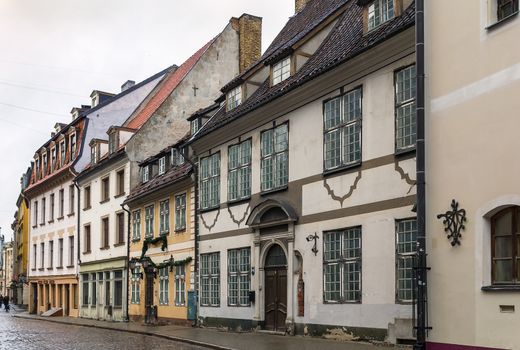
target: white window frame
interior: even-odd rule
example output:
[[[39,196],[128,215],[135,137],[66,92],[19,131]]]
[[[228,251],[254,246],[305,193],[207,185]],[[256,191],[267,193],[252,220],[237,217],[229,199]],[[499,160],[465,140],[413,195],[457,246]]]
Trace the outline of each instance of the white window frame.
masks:
[[[249,139],[237,144],[229,146],[228,151],[228,201],[235,201],[249,198],[251,194],[251,169],[252,147],[251,139]]]
[[[289,124],[286,122],[273,128],[266,130],[261,133],[261,191],[264,192],[270,191],[287,187],[289,174]],[[279,139],[282,135],[286,135],[285,140]]]
[[[183,265],[179,265],[175,266],[175,306],[184,306],[186,303],[186,267],[183,263]]]
[[[145,207],[145,236],[146,238],[153,237],[154,233],[153,231],[154,227],[154,204]]]
[[[142,182],[145,183],[149,181],[150,173],[150,169],[149,165],[148,165],[141,167],[142,177]]]
[[[160,233],[161,235],[166,234],[168,234],[170,229],[170,209],[169,198],[159,202],[160,226]]]
[[[220,202],[220,152],[217,153],[201,159],[200,164],[200,203],[200,210],[209,209],[217,207]]]
[[[187,204],[186,200],[187,196],[186,193],[184,193],[175,196],[175,231],[181,231],[186,229],[186,204]]]
[[[164,157],[159,158],[158,164],[159,162],[159,168],[158,175],[163,175],[166,171],[166,156],[162,156]]]
[[[141,278],[140,267],[135,267],[132,274],[131,281],[131,304],[140,304],[140,290]]]
[[[66,155],[65,140],[62,140],[59,145],[60,149],[60,167],[62,167],[65,163]]]
[[[226,110],[229,111],[235,108],[241,104],[242,100],[242,86],[239,86],[234,88],[227,93],[227,97]]]
[[[249,293],[251,286],[251,250],[249,246],[245,248],[233,249],[228,250],[228,306],[246,307],[250,306]]]
[[[141,211],[139,208],[138,210],[134,210],[132,213],[132,218],[133,230],[132,235],[133,233],[132,239],[135,240],[140,240],[141,236]]]
[[[417,219],[415,218],[396,220],[396,250],[396,301],[400,303],[409,303],[413,302],[414,296],[413,268],[415,263],[416,254],[417,230]],[[408,288],[402,288],[404,284]]]
[[[220,252],[213,252],[215,253],[200,254],[201,260],[201,306],[209,306],[216,307],[220,306]]]
[[[159,269],[159,301],[160,305],[168,305],[169,303],[169,267],[164,267]]]
[[[70,143],[71,155],[71,159],[73,159],[76,151],[76,134],[74,133],[70,135]]]
[[[396,152],[403,152],[411,149],[415,149],[417,133],[416,104],[416,68],[414,64],[397,70],[394,75],[395,85],[395,146]]]
[[[395,13],[394,0],[375,0],[368,6],[367,17],[368,32],[378,27],[389,20],[395,17]]]
[[[276,63],[272,66],[272,84],[273,86],[285,80],[291,76],[291,58],[290,56],[283,59]]]

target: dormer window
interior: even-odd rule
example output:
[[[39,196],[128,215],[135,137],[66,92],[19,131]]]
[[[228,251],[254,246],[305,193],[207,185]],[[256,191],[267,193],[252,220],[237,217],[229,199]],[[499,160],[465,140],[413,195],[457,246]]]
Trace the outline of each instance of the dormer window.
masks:
[[[99,103],[99,98],[98,94],[94,94],[91,99],[91,102],[92,108],[97,106]]]
[[[275,64],[272,68],[272,85],[275,85],[283,81],[289,77],[290,77],[290,71],[291,61],[290,57],[288,57],[284,59]]]
[[[161,175],[165,173],[166,171],[166,157],[164,156],[159,159],[159,173],[157,174]]]
[[[227,93],[227,111],[234,109],[236,107],[241,104],[242,100],[242,87],[238,86]]]
[[[369,31],[375,28],[394,17],[394,0],[375,0],[368,8],[368,31]]]
[[[39,178],[40,176],[40,161],[39,157],[35,159],[35,165],[36,173],[36,177]]]
[[[116,130],[109,135],[109,153],[111,154],[115,152],[118,148],[119,144],[119,134]]]
[[[173,148],[172,147],[171,154],[171,162],[172,166],[178,166],[183,164],[184,163],[184,159],[180,152],[177,149]]]
[[[71,156],[71,160],[75,154],[76,150],[76,135],[74,134],[73,133],[70,137],[70,142]]]
[[[47,175],[46,174],[48,162],[47,157],[47,153],[43,154],[42,159],[43,169],[42,167],[43,173],[42,177],[43,176]],[[39,162],[37,162],[37,166],[39,169]]]
[[[60,162],[61,166],[63,166],[65,162],[66,154],[65,141],[61,141],[60,144]]]
[[[196,118],[191,121],[191,135],[193,135],[199,130],[200,126],[200,118]]]
[[[99,148],[97,144],[95,144],[91,146],[91,162],[92,164],[96,164],[97,163],[99,159],[98,160],[99,154]]]
[[[149,181],[150,169],[149,165],[142,167],[141,171],[142,173],[142,182],[145,183]]]
[[[52,170],[54,170],[56,166],[56,163],[57,151],[55,147],[51,149],[51,166]]]

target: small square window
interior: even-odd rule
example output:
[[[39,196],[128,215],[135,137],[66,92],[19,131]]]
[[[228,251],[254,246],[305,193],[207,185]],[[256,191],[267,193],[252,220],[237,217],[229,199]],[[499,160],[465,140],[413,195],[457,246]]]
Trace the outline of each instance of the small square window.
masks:
[[[385,22],[393,18],[395,14],[394,7],[394,0],[375,0],[368,8],[368,29],[369,31],[379,26]]]
[[[238,86],[230,91],[227,95],[227,111],[231,110],[241,104],[242,100],[242,95],[241,86]]]
[[[291,61],[289,56],[274,65],[272,69],[272,85],[275,85],[283,81],[289,77],[290,75],[290,65]]]

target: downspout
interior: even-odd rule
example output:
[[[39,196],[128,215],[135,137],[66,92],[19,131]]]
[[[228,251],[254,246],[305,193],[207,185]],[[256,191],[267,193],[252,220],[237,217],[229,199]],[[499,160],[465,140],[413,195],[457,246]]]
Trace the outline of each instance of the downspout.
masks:
[[[194,206],[195,210],[194,225],[194,234],[195,238],[194,247],[194,272],[195,294],[197,302],[196,304],[198,307],[198,300],[199,280],[198,276],[199,256],[199,231],[198,214],[199,202],[198,179],[198,168],[196,163],[195,163],[184,153],[182,148],[178,148],[177,150],[181,155],[185,161],[186,161],[192,166],[194,178],[194,199],[195,197]],[[194,323],[194,327],[198,325],[198,320],[199,308],[197,307],[196,315]]]
[[[426,339],[428,327],[427,322],[427,276],[426,229],[425,218],[426,214],[425,167],[425,59],[424,36],[424,0],[416,0],[416,11],[415,15],[416,35],[416,84],[417,98],[416,107],[417,129],[417,154],[416,152],[417,162],[416,168],[417,174],[417,255],[416,277],[417,299],[417,334],[414,349],[422,350],[426,349]]]
[[[73,180],[73,185],[74,183],[75,188],[77,188],[77,265],[76,276],[78,279],[78,290],[79,288],[79,268],[81,263],[80,254],[80,202],[80,190],[79,186],[76,181],[77,180]]]
[[[131,212],[127,209],[125,207],[125,203],[121,204],[121,208],[128,214],[127,227],[127,238],[126,242],[127,248],[125,265],[126,273],[126,303],[125,322],[129,322],[129,285],[130,277],[129,279],[130,274],[129,267],[130,244],[130,234],[131,216]]]

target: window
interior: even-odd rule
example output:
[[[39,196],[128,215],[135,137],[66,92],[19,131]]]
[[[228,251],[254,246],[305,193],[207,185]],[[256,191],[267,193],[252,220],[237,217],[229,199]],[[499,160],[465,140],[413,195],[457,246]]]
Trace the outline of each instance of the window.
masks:
[[[84,209],[87,209],[91,208],[91,190],[90,186],[86,186],[84,189]]]
[[[137,210],[132,213],[133,219],[133,240],[139,240],[141,237],[141,211],[139,210]]]
[[[91,226],[89,225],[85,225],[84,228],[84,253],[90,253],[91,251]]]
[[[175,196],[175,230],[177,231],[184,230],[186,227],[186,194],[183,194]]]
[[[69,215],[70,215],[74,214],[75,210],[75,189],[74,185],[70,185],[69,188]]]
[[[154,206],[152,205],[145,208],[145,237],[153,237],[154,216]]]
[[[111,305],[111,273],[109,272],[105,272],[105,305]]]
[[[63,238],[59,238],[58,243],[58,266],[56,267],[62,268],[63,266]]]
[[[96,306],[97,300],[97,290],[96,273],[92,273],[90,276],[91,292],[91,300],[90,305],[92,306]]]
[[[394,0],[375,0],[368,8],[368,30],[371,30],[377,27],[383,23],[393,18],[394,16]]]
[[[125,194],[125,170],[123,169],[119,171],[118,171],[116,175],[117,189],[117,196],[121,196]]]
[[[32,226],[37,226],[38,222],[38,201],[35,201],[34,204],[34,214],[33,212],[34,220],[34,225]]]
[[[220,306],[220,253],[216,252],[217,253],[203,254],[200,255],[201,259],[201,305],[206,306]]]
[[[51,195],[50,193],[50,205],[49,220],[50,222],[54,221],[55,202],[55,196],[53,192]]]
[[[142,178],[142,182],[145,183],[149,181],[149,173],[150,171],[149,166],[145,166],[141,168]]]
[[[160,234],[168,234],[169,232],[169,223],[170,219],[169,210],[169,200],[165,200],[160,202]]]
[[[201,199],[200,204],[200,209],[209,209],[218,206],[220,201],[220,153],[216,153],[212,155],[201,159],[200,172],[200,195]]]
[[[160,288],[159,291],[159,303],[162,305],[168,305],[169,297],[168,292],[169,294],[169,269],[168,267],[164,267],[159,269]]]
[[[49,255],[48,268],[53,268],[53,264],[54,246],[54,241],[50,240],[52,241],[49,241]]]
[[[199,130],[201,122],[200,118],[196,118],[196,119],[191,120],[190,124],[191,130],[191,135],[193,135]]]
[[[71,155],[71,159],[73,159],[76,151],[76,135],[74,134],[73,133],[70,137],[70,141]]]
[[[520,284],[520,207],[511,207],[501,211],[493,216],[491,220],[491,232],[492,284]]]
[[[122,307],[123,293],[123,272],[119,270],[120,271],[114,271],[114,300],[113,304],[115,308],[119,308]]]
[[[346,94],[328,101],[324,105],[324,162],[325,170],[331,170],[340,167],[355,164],[361,161],[361,129],[362,107],[362,90],[359,88],[349,92]]]
[[[497,20],[500,21],[506,18],[519,11],[519,1],[517,0],[497,0]]]
[[[41,175],[40,172],[40,160],[41,159],[37,158],[35,160],[36,177],[38,179],[39,179]]]
[[[116,132],[112,132],[109,136],[109,153],[111,154],[117,151],[119,144],[119,134],[116,130]]]
[[[48,163],[47,156],[47,154],[43,154],[42,159],[42,165],[43,163],[42,170],[42,176],[45,177],[46,175]]]
[[[171,154],[171,165],[174,166],[178,166],[183,164],[184,163],[184,159],[180,152],[177,149],[173,148],[172,147]]]
[[[331,303],[361,302],[361,227],[356,227],[338,231],[324,232],[324,302]]]
[[[166,157],[164,156],[159,159],[159,170],[158,174],[161,175],[165,173],[166,171]]]
[[[37,245],[35,244],[33,244],[33,267],[32,267],[34,271],[37,267]]]
[[[417,229],[417,222],[415,218],[409,219],[397,221],[396,226],[396,241],[397,247],[396,251],[397,279],[397,300],[400,302],[411,302],[414,298],[413,273],[413,269],[415,261],[416,251]]]
[[[400,151],[414,148],[416,141],[416,110],[415,106],[416,90],[416,70],[415,65],[396,71],[395,78],[395,104],[396,126],[396,151]]]
[[[56,169],[56,164],[57,152],[56,147],[55,147],[51,149],[51,172]]]
[[[272,129],[262,132],[261,137],[261,191],[267,191],[280,188],[287,186],[288,180],[288,124],[283,124]]]
[[[140,302],[140,267],[136,267],[133,271],[131,279],[131,303],[134,304],[139,304]]]
[[[290,75],[290,66],[291,62],[290,57],[287,57],[274,65],[272,69],[272,85],[275,85],[283,81],[289,77]]]
[[[109,218],[107,217],[103,218],[102,217],[101,226],[102,230],[101,245],[102,243],[101,248],[109,248]]]
[[[59,218],[63,218],[64,216],[64,189],[60,189],[59,192]]]
[[[82,306],[87,307],[89,304],[89,284],[90,286],[89,279],[89,275],[88,273],[86,274],[82,274],[82,297],[83,295],[82,302]]]
[[[70,267],[74,266],[74,236],[69,236],[69,265]]]
[[[250,304],[249,300],[250,280],[250,248],[244,248],[240,249],[236,249],[228,250],[228,305],[233,306],[249,306]]]
[[[175,267],[175,305],[180,306],[185,305],[185,265],[179,265]]]
[[[44,261],[45,247],[45,243],[43,242],[41,243],[40,244],[40,268],[43,269],[44,267]]]
[[[104,202],[109,201],[110,197],[110,186],[109,177],[106,177],[101,180],[101,202]]]
[[[242,98],[242,87],[238,86],[227,93],[227,101],[226,108],[227,106],[227,111],[234,109],[236,107],[241,104]]]
[[[228,201],[233,201],[248,198],[251,193],[251,140],[247,140],[237,145],[230,146],[228,150]]]
[[[116,240],[116,244],[123,244],[125,241],[125,217],[124,212],[121,212],[116,214],[117,228],[116,235],[117,233]]]
[[[41,225],[43,225],[45,224],[46,214],[46,199],[45,197],[41,199]]]
[[[66,154],[65,141],[61,141],[63,142],[60,142],[60,166],[63,166],[65,164]]]
[[[99,154],[98,147],[95,143],[92,147],[91,145],[91,162],[92,164],[96,164],[97,163]]]

